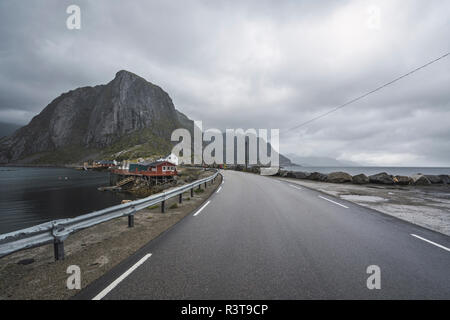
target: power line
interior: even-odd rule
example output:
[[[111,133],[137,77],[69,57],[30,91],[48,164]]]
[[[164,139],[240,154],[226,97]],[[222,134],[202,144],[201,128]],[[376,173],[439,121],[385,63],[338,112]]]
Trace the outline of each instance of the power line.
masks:
[[[450,55],[450,52],[449,52],[421,66],[386,83],[380,86],[375,89],[368,92],[343,104],[332,109],[305,122],[302,123],[287,130],[288,131],[294,130],[306,125],[312,122],[328,115],[355,102],[364,98],[369,95],[378,91],[404,78],[430,65]]]

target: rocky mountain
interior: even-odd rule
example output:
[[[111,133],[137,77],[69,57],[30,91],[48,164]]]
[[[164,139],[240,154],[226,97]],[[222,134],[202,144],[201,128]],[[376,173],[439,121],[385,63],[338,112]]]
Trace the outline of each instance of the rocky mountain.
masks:
[[[128,71],[119,71],[111,82],[105,85],[79,88],[63,94],[51,102],[39,115],[35,116],[27,126],[21,128],[11,136],[0,140],[0,163],[18,162],[23,163],[68,163],[108,155],[129,149],[129,152],[121,153],[124,157],[134,153],[139,156],[140,151],[145,151],[147,155],[153,153],[166,153],[171,150],[170,135],[173,130],[180,127],[192,127],[193,123],[184,115],[176,110],[171,99],[167,93],[159,87]]]
[[[297,164],[292,163],[291,160],[282,154],[278,154],[279,158],[279,166],[283,167],[290,166],[294,166]],[[256,148],[258,163],[256,164],[260,165],[259,158],[259,146],[261,142],[259,137],[252,136],[254,137],[256,144]],[[237,137],[235,137],[234,140],[234,159],[230,160],[235,162],[233,163],[237,163],[237,155],[238,151],[237,142]],[[271,154],[271,147],[270,143],[266,142],[267,146],[267,150],[268,154]],[[228,161],[226,154],[226,150],[224,146],[223,157],[224,162]],[[227,142],[226,134],[224,132],[223,137],[223,141],[224,145],[225,146]],[[248,144],[250,141],[249,137],[246,137],[245,140]],[[262,139],[263,143],[266,141]],[[277,151],[272,151],[275,152]]]
[[[54,100],[38,115],[33,118],[30,123],[14,132],[11,136],[0,138],[0,163],[55,164],[67,164],[96,159],[126,159],[142,157],[167,155],[175,144],[170,141],[171,132],[178,128],[185,128],[193,132],[194,122],[176,109],[170,97],[163,89],[130,72],[122,70],[117,73],[114,79],[105,85],[78,88],[63,94]],[[289,164],[290,160],[280,155],[280,163]]]

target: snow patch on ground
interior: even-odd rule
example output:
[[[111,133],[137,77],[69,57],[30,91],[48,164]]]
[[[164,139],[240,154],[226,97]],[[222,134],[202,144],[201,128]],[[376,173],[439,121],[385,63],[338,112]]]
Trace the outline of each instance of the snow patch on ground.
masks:
[[[357,201],[368,202],[380,202],[389,201],[388,199],[376,196],[370,196],[358,195],[354,195],[348,194],[350,195],[340,195],[340,199],[341,198],[345,200],[357,202]]]

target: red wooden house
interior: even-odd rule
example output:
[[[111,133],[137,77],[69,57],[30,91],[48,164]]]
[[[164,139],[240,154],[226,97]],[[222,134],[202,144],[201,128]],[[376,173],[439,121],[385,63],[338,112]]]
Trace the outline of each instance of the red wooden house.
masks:
[[[173,176],[177,175],[176,165],[168,161],[158,161],[149,163],[130,164],[129,173],[134,174],[149,176]]]

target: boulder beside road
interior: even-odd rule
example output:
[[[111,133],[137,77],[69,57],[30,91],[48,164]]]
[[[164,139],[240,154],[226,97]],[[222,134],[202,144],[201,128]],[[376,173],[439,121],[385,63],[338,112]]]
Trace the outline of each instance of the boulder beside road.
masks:
[[[328,175],[317,172],[314,172],[307,176],[307,179],[317,181],[327,181],[327,176]]]
[[[394,184],[395,182],[393,178],[394,177],[384,172],[373,175],[369,176],[369,180],[371,183],[382,184]]]
[[[450,175],[435,175],[417,174],[410,176],[394,175],[390,175],[384,172],[368,176],[364,174],[359,174],[352,177],[351,175],[345,172],[333,172],[328,174],[324,174],[319,172],[313,172],[291,171],[279,170],[278,176],[299,179],[305,179],[322,182],[341,183],[368,184],[370,183],[392,185],[419,185],[424,186],[434,184],[450,184]]]
[[[295,172],[294,175],[295,173],[295,178],[300,179],[307,179],[310,175],[310,173],[308,172]]]
[[[407,176],[404,176],[396,175],[395,178],[396,181],[394,182],[400,185],[408,185],[412,183],[413,182],[411,178]]]
[[[279,170],[278,176],[279,175],[281,177],[286,177],[288,172],[289,171],[283,170]]]
[[[327,182],[338,183],[352,182],[352,177],[350,174],[343,172],[333,172],[329,174],[328,173]]]
[[[289,171],[287,172],[286,173],[285,177],[292,178],[296,178],[295,173],[296,172]]]
[[[439,175],[439,176],[444,184],[450,184],[450,176],[448,175]]]
[[[425,175],[426,178],[433,184],[437,184],[442,183],[442,180],[440,176],[436,175]]]
[[[359,174],[352,177],[352,182],[356,184],[365,184],[369,183],[369,178],[364,174]]]
[[[420,174],[416,174],[411,176],[414,185],[430,185],[431,183],[429,179],[424,175]]]

